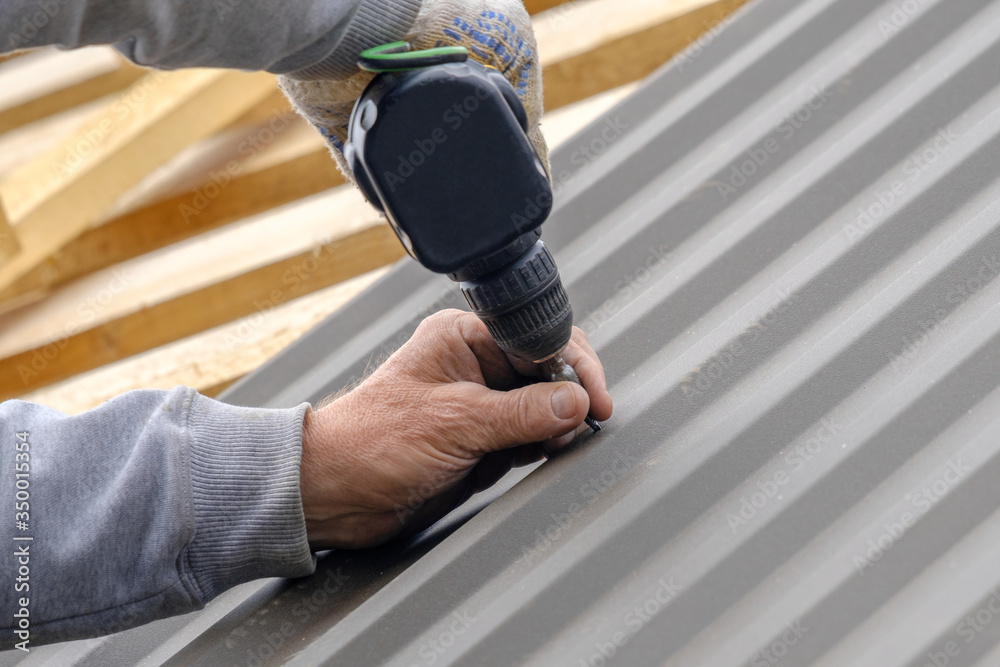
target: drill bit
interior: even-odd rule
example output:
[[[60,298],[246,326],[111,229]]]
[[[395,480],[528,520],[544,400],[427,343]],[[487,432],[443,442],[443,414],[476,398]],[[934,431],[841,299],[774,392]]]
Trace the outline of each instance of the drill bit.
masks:
[[[547,381],[552,382],[567,381],[575,383],[582,386],[582,382],[573,368],[564,361],[560,353],[541,363],[541,370],[543,378]],[[602,430],[600,424],[594,419],[588,415],[585,419],[585,423],[596,433]]]

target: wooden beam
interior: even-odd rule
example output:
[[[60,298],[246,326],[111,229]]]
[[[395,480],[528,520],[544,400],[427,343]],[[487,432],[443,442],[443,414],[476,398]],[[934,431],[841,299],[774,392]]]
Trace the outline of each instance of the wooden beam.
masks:
[[[75,107],[70,110],[46,118],[8,133],[0,134],[0,183],[6,180],[9,175],[52,147],[74,131],[105,103],[99,100]]]
[[[207,70],[188,70],[169,73],[153,73],[142,78],[66,140],[9,176],[0,187],[0,195],[23,248],[16,258],[0,268],[0,291],[7,287],[95,223],[120,196],[181,149],[221,130],[273,91],[274,77],[268,74]]]
[[[560,5],[572,5],[577,0],[524,0],[524,4],[529,13],[530,14],[534,15]]]
[[[124,214],[87,231],[0,295],[0,313],[11,310],[48,293],[53,289],[72,280],[210,230],[343,184],[344,180],[318,134],[310,127],[302,127],[306,137],[296,137],[288,158],[257,168],[252,163],[223,190],[205,192],[204,185]],[[583,126],[589,118],[595,117],[635,88],[631,84],[548,114],[542,126],[551,145],[558,145]],[[207,194],[217,194],[216,198],[208,199]]]
[[[28,50],[21,50],[3,54],[0,54],[0,63],[15,59],[31,52]]]
[[[405,254],[396,237],[354,189],[343,188],[324,197],[172,247],[157,257],[140,258],[66,286],[45,300],[0,317],[0,400],[206,330],[265,308],[285,302],[389,264]]]
[[[633,82],[591,97],[576,103],[548,112],[543,118],[541,126],[549,146],[555,149],[560,147],[571,139],[591,122],[604,114],[616,104],[635,91],[639,87],[639,82]]]
[[[119,91],[142,77],[148,71],[129,63],[109,47],[93,47],[70,52],[47,49],[32,53],[0,69],[0,134]]]
[[[0,204],[0,267],[6,261],[14,258],[20,252],[20,245],[14,231],[7,221],[2,204]]]
[[[280,115],[286,112],[293,116],[297,115],[292,108],[290,102],[276,85],[273,90],[258,103],[251,108],[242,116],[233,121],[232,127],[250,127],[267,121],[275,115]]]
[[[25,400],[44,405],[68,414],[77,414],[87,411],[120,394],[137,389],[170,389],[177,386],[191,387],[208,396],[216,395],[275,356],[386,273],[387,269],[380,269],[269,310],[257,312],[239,320],[90,372],[61,383],[21,396]]]
[[[542,60],[546,108],[557,108],[647,76],[744,4],[745,0],[586,0],[565,7],[557,8],[536,17],[535,24],[540,56]]]
[[[3,304],[19,304],[19,297],[40,298],[58,286],[80,277],[211,230],[343,184],[343,178],[326,149],[319,145],[279,163],[257,169],[246,168],[222,188],[210,181],[194,188],[118,216],[105,223],[87,230],[78,238],[46,259],[34,270],[0,293],[0,314],[8,309]],[[306,128],[312,137],[315,130]],[[317,133],[317,143],[322,144]]]
[[[224,197],[210,201],[211,215],[202,215],[205,209],[196,208],[205,196],[202,189],[182,194],[119,217],[101,226],[88,230],[69,246],[46,260],[43,265],[4,292],[0,292],[0,302],[33,292],[46,293],[56,286],[112,265],[181,241],[214,228],[220,227],[281,205],[291,203],[344,182],[327,152],[313,152],[234,180],[227,189]],[[283,178],[290,173],[296,174],[296,179]]]

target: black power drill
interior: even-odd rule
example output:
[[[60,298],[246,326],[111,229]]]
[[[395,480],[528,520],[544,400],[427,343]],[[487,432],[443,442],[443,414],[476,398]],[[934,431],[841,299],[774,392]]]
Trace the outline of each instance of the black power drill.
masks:
[[[448,47],[412,52],[404,41],[365,51],[358,62],[362,68],[379,73],[359,99],[352,114],[344,156],[367,200],[384,214],[409,254],[425,267],[458,282],[468,302],[519,373],[552,381],[580,381],[576,373],[560,356],[571,338],[573,313],[554,260],[540,238],[542,225],[552,209],[552,190],[543,166],[528,137],[528,118],[516,92],[501,73],[472,61],[464,47]],[[586,422],[596,432],[601,428],[590,416]]]

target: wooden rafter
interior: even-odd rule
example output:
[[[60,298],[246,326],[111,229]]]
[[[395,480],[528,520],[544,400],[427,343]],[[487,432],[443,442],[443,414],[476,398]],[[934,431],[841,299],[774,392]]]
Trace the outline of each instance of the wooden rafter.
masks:
[[[9,224],[4,213],[2,205],[0,205],[0,267],[4,263],[14,258],[20,250],[20,245],[13,229]]]
[[[0,103],[0,134],[119,91],[141,78],[148,71],[131,64],[112,50],[104,48],[88,48],[72,52],[64,52],[53,49],[44,49],[29,54],[9,67],[0,69],[0,89],[4,90],[3,99]]]
[[[147,74],[60,144],[15,172],[0,187],[0,196],[21,244],[21,253],[0,268],[0,291],[7,287],[95,223],[122,194],[184,147],[210,136],[243,114],[273,91],[274,77],[267,74],[204,70]]]
[[[228,228],[210,238],[198,238],[171,248],[157,258],[141,258],[94,274],[72,284],[43,301],[0,318],[0,400],[39,387],[228,322],[259,310],[292,300],[391,263],[404,254],[396,237],[354,189],[344,188],[321,200],[313,201],[260,220]]]
[[[707,31],[738,9],[746,0],[590,0],[552,10],[548,20],[536,21],[536,32],[542,59],[546,108],[558,108],[649,75]]]
[[[116,216],[109,221],[88,229],[76,239],[46,259],[36,268],[0,294],[0,303],[17,304],[19,297],[42,296],[55,287],[85,275],[259,213],[312,195],[343,183],[343,178],[312,128],[304,128],[320,147],[309,142],[306,149],[279,162],[261,167],[251,164],[234,176],[223,189],[211,181]]]
[[[205,396],[214,396],[276,355],[383,275],[387,269],[380,269],[263,312],[259,312],[188,338],[84,374],[66,382],[39,390],[22,397],[26,400],[40,403],[69,414],[84,412],[117,395],[137,388],[168,389],[178,386],[194,387]]]

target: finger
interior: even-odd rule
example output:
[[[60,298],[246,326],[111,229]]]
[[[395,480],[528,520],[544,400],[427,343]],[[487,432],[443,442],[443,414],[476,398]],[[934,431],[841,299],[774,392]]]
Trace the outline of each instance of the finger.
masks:
[[[571,340],[577,344],[585,353],[597,359],[597,355],[586,333],[578,327],[573,327],[571,336]]]
[[[478,424],[480,434],[474,441],[468,443],[472,454],[478,455],[526,444],[541,442],[572,432],[583,422],[590,408],[589,397],[583,388],[573,383],[560,382],[556,383],[540,383],[505,392],[478,388],[467,404],[470,413],[469,420]]]
[[[590,426],[584,423],[571,432],[559,437],[551,439],[543,443],[543,451],[548,455],[554,454],[567,447],[578,437],[584,433],[592,431]]]
[[[506,390],[523,387],[529,380],[515,369],[506,355],[499,347],[483,322],[474,314],[461,311],[453,311],[458,331],[466,344],[476,357],[487,386],[493,389]]]
[[[596,387],[606,389],[606,377],[604,368],[585,333],[581,330],[575,327],[567,350],[574,361],[582,364],[582,369],[590,382]]]
[[[517,372],[495,342],[484,324],[474,314],[456,310],[441,311],[438,316],[449,318],[465,343],[478,359],[487,386],[497,389],[506,390],[522,387],[527,381],[523,375]],[[575,326],[570,343],[563,353],[563,357],[576,371],[589,395],[591,415],[602,421],[611,418],[613,411],[613,400],[608,392],[604,369],[584,332]]]
[[[606,376],[602,365],[593,350],[585,350],[577,340],[573,340],[564,352],[563,357],[568,364],[573,367],[588,393],[593,417],[601,421],[609,419],[613,412],[613,401],[607,389]]]

